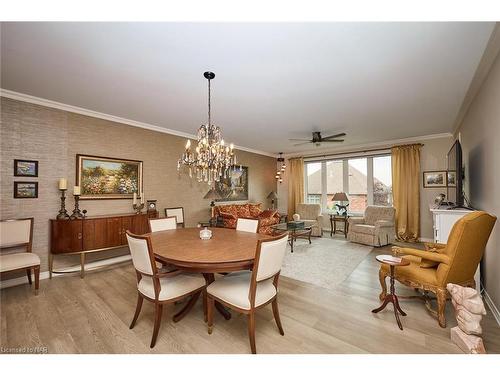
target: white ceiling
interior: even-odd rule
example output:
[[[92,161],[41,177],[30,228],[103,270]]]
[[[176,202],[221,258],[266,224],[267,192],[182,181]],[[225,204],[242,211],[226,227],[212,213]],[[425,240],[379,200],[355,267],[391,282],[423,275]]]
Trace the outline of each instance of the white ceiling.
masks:
[[[440,23],[276,23],[272,24],[162,23],[3,23],[1,33],[1,88],[191,134],[207,119],[207,83],[202,74],[207,69],[217,74],[212,86],[212,121],[221,126],[226,140],[242,146],[269,152],[297,152],[315,149],[313,145],[294,147],[288,138],[310,137],[312,130],[321,130],[324,136],[343,131],[348,134],[342,147],[446,132],[450,131],[495,23]]]

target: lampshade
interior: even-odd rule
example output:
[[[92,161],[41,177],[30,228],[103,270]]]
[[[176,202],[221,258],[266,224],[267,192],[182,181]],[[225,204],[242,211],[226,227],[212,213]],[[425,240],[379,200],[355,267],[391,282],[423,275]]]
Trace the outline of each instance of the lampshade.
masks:
[[[206,199],[211,199],[213,200],[218,199],[222,199],[221,195],[214,189],[210,189],[205,195],[203,198]]]
[[[276,199],[278,197],[276,193],[273,191],[272,191],[268,194],[267,199]]]
[[[336,193],[335,193],[332,199],[332,201],[348,201],[348,197],[347,197],[346,193],[342,192],[338,192]]]

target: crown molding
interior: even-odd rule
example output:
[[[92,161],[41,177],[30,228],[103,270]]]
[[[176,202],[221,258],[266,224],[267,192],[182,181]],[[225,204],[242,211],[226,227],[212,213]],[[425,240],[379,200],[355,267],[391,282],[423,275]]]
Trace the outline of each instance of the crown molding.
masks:
[[[397,139],[395,139],[384,141],[360,144],[349,146],[334,148],[326,148],[321,152],[314,150],[304,152],[290,153],[284,154],[284,157],[288,158],[295,157],[311,157],[325,155],[335,155],[336,153],[355,152],[360,152],[369,148],[381,147],[385,147],[389,148],[393,146],[403,144],[435,139],[453,137],[452,132],[444,132],[446,133],[441,133]]]
[[[197,139],[196,135],[159,126],[120,117],[79,107],[34,96],[6,89],[0,88],[0,96],[16,100],[38,105],[70,112],[101,119],[113,122],[141,128],[167,134],[196,140]],[[247,152],[271,157],[276,158],[277,154],[236,145],[233,147],[238,150]]]

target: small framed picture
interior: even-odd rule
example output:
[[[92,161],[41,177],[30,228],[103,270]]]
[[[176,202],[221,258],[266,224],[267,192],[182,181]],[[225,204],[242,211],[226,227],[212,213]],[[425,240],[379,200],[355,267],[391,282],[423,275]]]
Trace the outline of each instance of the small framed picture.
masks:
[[[15,181],[14,184],[14,198],[38,198],[38,182],[33,182]]]
[[[15,159],[14,162],[14,176],[21,177],[38,177],[38,161],[26,160]]]
[[[423,172],[423,187],[426,188],[437,188],[446,187],[447,185],[447,171],[425,171],[427,172]]]
[[[448,171],[447,174],[447,185],[451,187],[456,187],[456,172],[454,171]]]

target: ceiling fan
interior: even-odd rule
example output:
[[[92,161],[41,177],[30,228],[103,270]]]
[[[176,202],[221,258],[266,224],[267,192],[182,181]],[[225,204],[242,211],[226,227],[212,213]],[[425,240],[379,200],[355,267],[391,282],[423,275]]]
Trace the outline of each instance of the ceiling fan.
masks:
[[[304,145],[305,144],[312,143],[316,145],[316,146],[320,146],[322,142],[344,142],[344,139],[336,139],[338,138],[346,136],[346,133],[341,133],[325,137],[321,137],[321,132],[317,131],[319,132],[312,132],[312,139],[309,140],[305,139],[288,139],[291,141],[303,141],[300,143],[294,144],[294,146]]]

